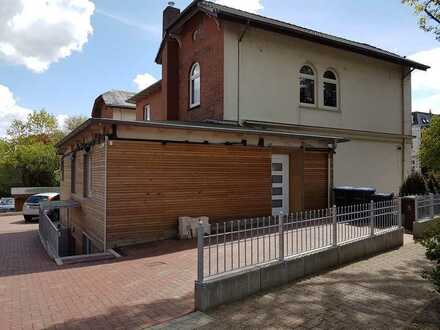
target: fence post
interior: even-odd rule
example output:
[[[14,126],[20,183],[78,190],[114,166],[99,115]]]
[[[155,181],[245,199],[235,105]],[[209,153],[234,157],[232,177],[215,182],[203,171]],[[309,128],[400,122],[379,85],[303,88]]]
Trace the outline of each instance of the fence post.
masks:
[[[434,219],[434,194],[430,193],[430,219]]]
[[[402,200],[400,196],[397,201],[398,220],[398,227],[401,228],[402,226]]]
[[[284,261],[284,216],[282,212],[278,217],[279,233],[279,261],[282,262]]]
[[[415,217],[414,221],[418,221],[419,215],[418,197],[417,195],[416,195],[415,194],[414,201],[414,211]]]
[[[372,201],[370,201],[370,207],[369,205],[370,215],[370,236],[372,237],[374,236],[375,222],[374,206],[374,202]]]
[[[337,208],[338,207],[334,206],[332,208],[332,215],[333,233],[333,246],[336,247],[337,245],[338,239],[337,234]]]
[[[204,228],[203,223],[201,220],[198,224],[197,229],[197,247],[198,251],[197,256],[197,280],[199,284],[203,283],[204,277]]]

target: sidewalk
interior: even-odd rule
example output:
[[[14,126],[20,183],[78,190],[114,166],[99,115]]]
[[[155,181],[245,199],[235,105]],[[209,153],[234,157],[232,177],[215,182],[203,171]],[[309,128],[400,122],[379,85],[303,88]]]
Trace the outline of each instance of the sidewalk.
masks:
[[[405,247],[331,271],[322,275],[314,277],[262,294],[254,296],[244,301],[223,306],[208,313],[205,319],[212,320],[199,329],[262,328],[335,329],[413,329],[419,328],[428,329],[440,329],[440,319],[439,315],[440,299],[429,282],[422,278],[423,269],[430,266],[424,255],[424,247],[413,242],[411,236],[405,236]]]

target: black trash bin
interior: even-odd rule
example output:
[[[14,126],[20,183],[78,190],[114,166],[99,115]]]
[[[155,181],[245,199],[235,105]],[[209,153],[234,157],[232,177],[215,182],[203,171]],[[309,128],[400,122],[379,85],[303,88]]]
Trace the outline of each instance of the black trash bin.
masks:
[[[343,187],[337,187],[333,189],[335,202],[335,206],[343,206],[368,203],[372,200],[374,195],[376,191],[374,188],[364,187],[355,187],[345,186]]]
[[[373,201],[375,202],[390,201],[394,199],[394,193],[377,193],[373,195]]]

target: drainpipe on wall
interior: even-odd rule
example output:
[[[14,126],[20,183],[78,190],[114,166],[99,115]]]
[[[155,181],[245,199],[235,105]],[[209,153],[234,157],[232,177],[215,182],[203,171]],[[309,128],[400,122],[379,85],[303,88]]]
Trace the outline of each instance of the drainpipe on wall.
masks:
[[[240,45],[245,35],[248,30],[250,22],[248,20],[245,28],[242,32],[238,40],[237,55],[237,105],[237,121],[238,125],[241,125],[240,120]]]
[[[401,166],[402,168],[401,177],[402,175],[401,183],[403,184],[404,181],[406,177],[405,168],[406,157],[405,154],[406,149],[405,126],[405,81],[411,74],[415,69],[414,68],[410,68],[409,72],[405,72],[405,68],[404,66],[402,74],[403,73],[401,82],[402,98],[402,119],[401,123],[402,137],[403,135],[402,142],[402,162]]]

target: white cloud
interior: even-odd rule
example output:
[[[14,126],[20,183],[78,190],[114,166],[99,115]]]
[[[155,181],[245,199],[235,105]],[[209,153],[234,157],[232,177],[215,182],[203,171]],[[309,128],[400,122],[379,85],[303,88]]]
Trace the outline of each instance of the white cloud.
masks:
[[[0,84],[0,137],[6,137],[6,131],[14,119],[24,120],[32,111],[29,109],[19,106],[13,94],[8,87]]]
[[[89,36],[93,31],[90,20],[96,6],[89,0],[1,0],[0,11],[0,58],[12,63],[22,65],[31,70],[38,73],[46,71],[51,64],[71,55],[75,51],[81,51]]]
[[[241,1],[235,0],[217,0],[216,3],[241,10],[253,13],[257,13],[264,9],[263,5],[262,4],[262,0],[239,0]]]
[[[7,137],[7,130],[14,119],[15,120],[26,120],[27,116],[32,113],[33,110],[18,105],[17,100],[11,90],[6,86],[0,84],[0,138]],[[65,121],[70,117],[65,114],[57,114],[56,117],[58,124],[59,128],[61,129],[65,128]]]
[[[139,74],[135,77],[133,81],[136,85],[138,90],[142,90],[158,81],[155,77],[148,73],[143,73],[145,74]]]
[[[58,122],[58,127],[62,130],[63,130],[67,127],[65,127],[66,121],[69,117],[68,115],[64,114],[58,114],[57,116],[56,114],[57,124]]]
[[[440,48],[435,48],[433,49],[419,52],[408,57],[418,62],[431,66],[431,67],[427,72],[417,70],[412,73],[413,107],[412,105],[413,111],[427,111],[431,110],[435,113],[440,113]]]

